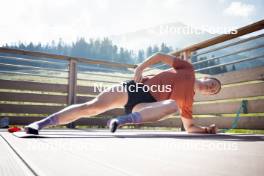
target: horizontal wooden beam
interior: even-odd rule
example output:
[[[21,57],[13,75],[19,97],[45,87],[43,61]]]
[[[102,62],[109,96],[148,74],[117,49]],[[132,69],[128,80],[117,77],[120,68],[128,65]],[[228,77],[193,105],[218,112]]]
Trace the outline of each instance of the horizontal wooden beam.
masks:
[[[137,65],[129,64],[125,64],[113,62],[99,60],[95,60],[86,58],[78,57],[74,57],[62,55],[52,54],[42,52],[30,51],[15,49],[0,47],[0,53],[18,54],[19,55],[33,56],[39,58],[50,58],[70,61],[68,60],[73,59],[79,62],[90,64],[98,64],[106,66],[124,68],[135,68],[136,66]]]
[[[264,68],[262,65],[261,67],[257,67],[253,68],[245,69],[238,71],[229,72],[220,74],[213,76],[214,77],[220,80],[223,85],[237,83],[246,82],[251,81],[260,80],[264,81]]]
[[[4,80],[0,80],[0,88],[3,89],[17,90],[30,91],[35,91],[50,92],[67,93],[67,85],[65,84],[58,84],[44,83],[36,82],[22,81]],[[80,94],[85,94],[96,95],[100,93],[99,90],[92,86],[77,86],[77,93]]]
[[[209,95],[209,96],[196,93],[195,97],[195,101],[204,101],[219,100],[230,99],[247,97],[264,96],[264,82],[260,83],[250,84],[248,84],[236,86],[222,88],[222,89],[218,94],[214,95]]]
[[[82,125],[93,126],[97,126],[106,127],[107,125],[107,123],[110,118],[102,118],[98,117],[95,117],[91,118],[82,118],[76,121],[75,122],[76,125]]]
[[[9,118],[9,121],[10,125],[26,125],[36,121],[38,121],[46,117],[36,116],[2,116]],[[75,120],[76,125],[80,125],[95,126],[106,126],[107,122],[110,118],[111,117],[107,118],[96,117],[92,117],[90,118],[82,118],[76,121]],[[0,117],[1,119],[1,115]]]
[[[151,123],[145,123],[143,124],[137,125],[135,126],[142,127],[168,127],[181,128],[182,124],[182,120],[179,118],[166,118],[168,119],[163,119],[159,121]]]
[[[4,80],[0,80],[0,88],[3,89],[20,90],[38,91],[48,92],[52,92],[67,93],[67,85],[61,84],[41,83],[39,82],[18,81]]]
[[[196,44],[190,46],[183,49],[179,51],[171,52],[170,54],[177,56],[186,51],[190,52],[205,48],[216,44],[222,43],[229,40],[245,35],[250,33],[264,29],[264,20],[262,20],[252,24],[242,27],[236,30],[238,32],[235,34],[225,34],[212,38]]]
[[[36,105],[30,105],[20,104],[22,105],[14,104],[0,104],[0,112],[3,113],[17,113],[34,114],[51,114],[60,110],[63,108],[65,107],[63,106],[54,106]]]
[[[9,118],[9,121],[10,125],[27,125],[33,122],[38,121],[44,118],[45,117],[33,116],[4,116]]]
[[[201,104],[195,104],[193,108],[193,114],[232,114],[237,112],[241,104],[242,103],[238,101],[236,102],[228,102],[222,103],[224,102],[219,103]],[[249,100],[248,103],[248,108],[247,106],[248,113],[260,113],[264,112],[264,99],[259,99],[261,100]]]
[[[85,94],[96,95],[100,93],[98,89],[94,86],[77,86],[77,93],[80,94]]]
[[[93,97],[79,96],[77,96],[77,103],[84,103],[93,99],[95,98]]]
[[[67,98],[66,96],[56,95],[49,95],[41,94],[23,93],[14,93],[4,92],[0,92],[0,101],[8,101],[25,102],[43,103],[54,103],[63,104],[67,104]]]
[[[50,106],[43,105],[39,105],[13,104],[0,104],[0,112],[3,113],[16,113],[35,114],[51,114],[56,112],[64,108],[64,106],[54,106],[48,105]],[[124,109],[122,108],[115,108],[117,109],[109,110],[99,115],[102,116],[115,116],[119,115],[124,114]]]

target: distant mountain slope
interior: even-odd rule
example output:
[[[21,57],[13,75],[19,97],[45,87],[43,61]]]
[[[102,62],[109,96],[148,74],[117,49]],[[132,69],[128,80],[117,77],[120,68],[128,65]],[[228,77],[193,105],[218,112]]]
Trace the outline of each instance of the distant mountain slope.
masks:
[[[118,35],[110,36],[109,38],[113,40],[113,42],[117,44],[126,48],[133,49],[147,48],[150,45],[159,45],[164,42],[168,45],[173,47],[174,48],[182,48],[186,46],[194,44],[216,36],[216,34],[211,34],[205,31],[198,30],[186,25],[182,23],[176,22],[177,23],[172,23],[164,24],[145,29],[139,30],[134,32],[126,33]]]

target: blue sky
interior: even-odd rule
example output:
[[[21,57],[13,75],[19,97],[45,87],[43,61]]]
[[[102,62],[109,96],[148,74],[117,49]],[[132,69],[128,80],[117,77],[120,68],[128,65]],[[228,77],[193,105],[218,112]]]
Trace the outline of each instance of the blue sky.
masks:
[[[91,38],[101,37],[135,31],[139,29],[172,22],[181,22],[196,28],[203,26],[216,27],[240,27],[254,22],[264,18],[264,0],[0,0],[0,14],[1,18],[0,29],[0,44],[9,43],[14,43],[20,41],[27,42],[31,41],[36,42],[49,42],[53,40],[57,41],[60,38],[67,42],[75,41],[79,37]]]

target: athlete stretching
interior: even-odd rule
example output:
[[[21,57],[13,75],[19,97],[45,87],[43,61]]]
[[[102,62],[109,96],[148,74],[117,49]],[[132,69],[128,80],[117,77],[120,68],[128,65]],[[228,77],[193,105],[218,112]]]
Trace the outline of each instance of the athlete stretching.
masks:
[[[102,92],[94,99],[85,103],[79,104],[71,105],[49,116],[42,120],[32,123],[25,127],[26,132],[29,133],[38,134],[38,131],[46,126],[55,125],[67,124],[80,118],[94,116],[109,110],[120,107],[125,107],[126,115],[120,116],[109,121],[108,124],[111,132],[115,132],[118,127],[127,124],[136,124],[148,122],[155,122],[166,116],[179,111],[184,127],[189,133],[216,133],[216,127],[212,125],[208,127],[203,127],[195,125],[192,118],[192,110],[193,100],[195,92],[199,92],[205,95],[210,95],[218,93],[221,89],[221,85],[220,81],[214,78],[209,78],[195,79],[195,76],[193,66],[188,62],[171,55],[157,53],[147,59],[136,68],[134,79],[107,89]],[[152,77],[143,77],[142,74],[144,69],[159,62],[162,62],[172,67],[171,69],[162,72]]]

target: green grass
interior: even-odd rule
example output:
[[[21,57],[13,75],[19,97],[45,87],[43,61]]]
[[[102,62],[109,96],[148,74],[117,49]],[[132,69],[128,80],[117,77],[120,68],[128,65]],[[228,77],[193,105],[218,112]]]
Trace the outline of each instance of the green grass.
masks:
[[[232,133],[247,134],[264,134],[264,130],[255,130],[241,129],[231,129],[225,132],[228,133]]]

